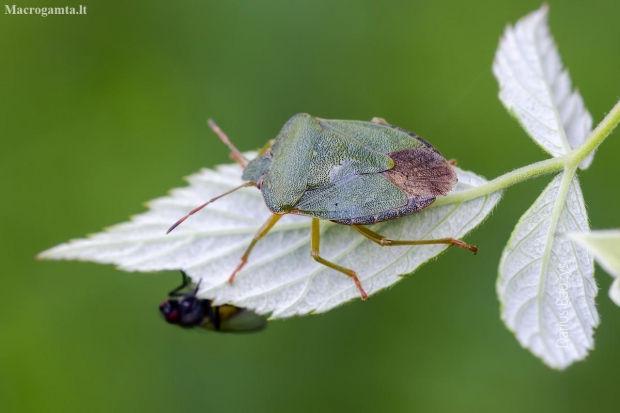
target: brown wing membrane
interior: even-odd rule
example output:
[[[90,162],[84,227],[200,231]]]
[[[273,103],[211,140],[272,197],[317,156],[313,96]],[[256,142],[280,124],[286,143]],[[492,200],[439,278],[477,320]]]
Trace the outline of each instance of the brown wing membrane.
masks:
[[[425,147],[418,147],[390,153],[387,155],[394,160],[395,166],[391,169],[382,173],[411,198],[447,195],[454,187],[457,183],[457,177],[455,172],[451,166],[439,152]]]

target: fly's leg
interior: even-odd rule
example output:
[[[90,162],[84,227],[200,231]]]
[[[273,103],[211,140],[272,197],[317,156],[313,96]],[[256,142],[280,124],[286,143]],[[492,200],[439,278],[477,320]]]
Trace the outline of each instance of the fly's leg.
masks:
[[[382,246],[412,245],[446,244],[458,246],[457,247],[466,249],[476,254],[478,250],[477,246],[468,245],[462,241],[452,238],[444,238],[428,240],[391,240],[363,226],[353,225],[351,226],[364,236],[374,242]]]
[[[169,297],[177,297],[187,295],[185,294],[178,292],[182,290],[190,284],[190,280],[186,273],[182,270],[180,270],[182,277],[182,283],[180,286],[169,292]]]
[[[354,271],[338,265],[322,258],[319,253],[320,243],[320,222],[318,218],[312,218],[311,237],[311,255],[314,260],[328,267],[343,273],[353,279],[361,295],[362,300],[365,301],[368,297],[361,284],[355,272]]]
[[[213,323],[216,331],[218,331],[222,328],[221,327],[220,306],[215,306],[214,309],[214,318]]]
[[[215,327],[219,322],[219,306],[213,306],[211,300],[202,300],[202,307],[205,315],[205,319],[202,324],[203,327],[208,328],[209,323]]]
[[[180,270],[182,277],[182,283],[180,286],[169,292],[169,297],[182,297],[186,295],[188,294],[179,292],[189,285],[190,285],[191,281],[189,277],[183,270]],[[196,285],[195,289],[194,289],[193,293],[194,297],[198,292],[201,281],[199,281]]]
[[[273,214],[261,227],[257,232],[254,237],[252,241],[241,258],[241,261],[232,274],[229,279],[228,282],[232,284],[236,275],[244,266],[247,262],[249,256],[257,242],[265,236],[278,221],[283,215]]]
[[[220,139],[231,151],[231,158],[241,165],[242,169],[247,165],[248,161],[243,155],[232,143],[227,136],[219,127],[213,120],[209,119],[207,122],[209,127],[211,128],[213,132],[217,134]]]

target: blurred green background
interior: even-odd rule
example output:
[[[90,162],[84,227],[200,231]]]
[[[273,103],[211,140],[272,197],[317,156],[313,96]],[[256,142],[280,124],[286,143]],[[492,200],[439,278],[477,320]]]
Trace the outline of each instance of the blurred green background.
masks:
[[[597,268],[602,325],[596,333],[596,348],[587,359],[562,372],[552,371],[521,347],[500,321],[495,285],[499,257],[515,223],[549,180],[542,178],[513,187],[487,222],[466,239],[482,248],[475,258],[454,249],[368,303],[354,302],[326,314],[273,322],[262,334],[237,336],[182,331],[161,321],[156,307],[178,280],[177,273],[131,274],[93,263],[34,261],[37,252],[119,222],[143,210],[142,203],[184,184],[180,177],[227,160],[227,150],[209,131],[204,120],[214,118],[242,150],[257,148],[275,135],[290,116],[301,111],[325,118],[369,119],[377,115],[425,137],[461,166],[490,178],[545,157],[501,106],[490,66],[504,25],[541,6],[539,1],[288,1],[140,1],[85,1],[86,16],[0,16],[1,150],[0,154],[2,290],[4,294],[0,324],[0,412],[163,412],[178,411],[285,412],[350,411],[523,412],[616,411],[619,380],[620,310],[606,297],[611,278]],[[620,24],[620,1],[551,1],[551,26],[563,57],[597,124],[620,96]],[[593,228],[617,228],[619,133],[604,142],[591,168],[580,176]],[[55,1],[36,1],[17,6],[65,6]]]

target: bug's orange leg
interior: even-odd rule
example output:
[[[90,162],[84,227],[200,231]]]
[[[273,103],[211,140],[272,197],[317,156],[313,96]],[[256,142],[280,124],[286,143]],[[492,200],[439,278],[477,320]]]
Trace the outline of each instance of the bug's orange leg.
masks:
[[[244,168],[247,165],[248,161],[243,155],[232,143],[227,136],[219,127],[213,120],[209,119],[207,122],[209,126],[218,136],[222,141],[231,151],[231,157]]]
[[[260,156],[262,155],[269,150],[270,150],[273,145],[275,141],[275,139],[270,139],[258,152],[258,156]]]
[[[320,241],[320,222],[318,218],[312,218],[311,239],[311,255],[314,260],[328,267],[343,273],[353,279],[361,295],[361,298],[364,302],[368,297],[361,284],[355,272],[354,271],[338,265],[322,258],[319,253]]]
[[[254,237],[250,244],[241,258],[241,261],[232,274],[229,279],[228,282],[232,284],[236,275],[244,266],[247,262],[249,256],[257,242],[261,239],[267,234],[283,215],[273,214],[261,227],[254,236]]]
[[[457,161],[455,159],[451,159],[447,161],[451,166],[457,166]]]
[[[478,250],[477,246],[468,245],[462,241],[452,238],[445,238],[429,240],[414,240],[410,241],[406,240],[391,240],[363,226],[353,225],[353,228],[372,241],[382,246],[411,245],[445,244],[454,245],[458,247],[466,249],[476,254]]]

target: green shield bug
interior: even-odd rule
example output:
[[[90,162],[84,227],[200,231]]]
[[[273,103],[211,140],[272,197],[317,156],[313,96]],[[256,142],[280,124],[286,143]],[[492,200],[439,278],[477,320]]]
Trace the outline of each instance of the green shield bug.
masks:
[[[457,183],[457,176],[450,163],[430,144],[415,134],[389,124],[384,119],[374,118],[371,122],[321,119],[305,114],[297,114],[288,121],[276,138],[268,143],[252,161],[248,162],[213,121],[209,121],[210,127],[231,150],[231,157],[244,168],[242,179],[247,182],[201,205],[179,220],[169,229],[168,233],[189,217],[214,201],[243,187],[255,186],[261,191],[265,204],[272,214],[257,232],[229,279],[230,284],[246,263],[251,252],[258,241],[265,236],[284,214],[296,214],[311,217],[311,255],[317,262],[351,277],[364,300],[368,297],[355,272],[322,258],[319,252],[320,241],[319,220],[327,220],[344,225],[350,225],[363,236],[382,246],[441,244],[455,245],[476,253],[478,248],[452,238],[421,240],[391,240],[369,229],[366,225],[396,219],[419,211],[427,207],[439,196],[447,195]]]

